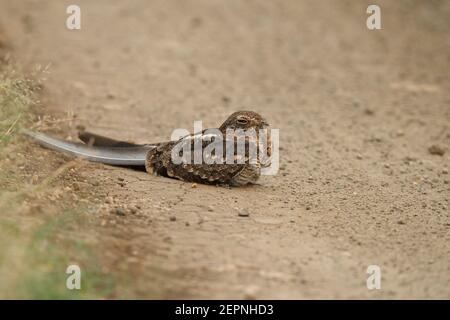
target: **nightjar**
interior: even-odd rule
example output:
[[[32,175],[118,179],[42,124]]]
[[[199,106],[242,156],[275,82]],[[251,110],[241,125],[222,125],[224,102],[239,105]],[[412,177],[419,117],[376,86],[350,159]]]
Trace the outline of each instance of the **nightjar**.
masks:
[[[237,186],[255,183],[261,175],[261,169],[270,166],[271,150],[272,143],[267,121],[256,112],[248,111],[238,111],[229,116],[219,128],[209,129],[182,137],[175,141],[144,144],[136,144],[112,139],[84,131],[79,132],[79,138],[85,143],[77,143],[54,138],[38,132],[24,131],[27,135],[33,138],[43,146],[52,149],[87,159],[91,161],[120,166],[137,166],[144,167],[148,173],[165,176],[191,182]]]

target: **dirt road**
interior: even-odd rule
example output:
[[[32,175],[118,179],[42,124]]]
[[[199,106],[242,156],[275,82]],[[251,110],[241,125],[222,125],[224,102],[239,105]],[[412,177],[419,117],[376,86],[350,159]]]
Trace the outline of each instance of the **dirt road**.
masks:
[[[365,1],[143,1],[76,1],[82,12],[82,30],[72,31],[65,28],[66,7],[74,1],[0,1],[0,20],[18,60],[27,66],[51,64],[42,99],[45,109],[39,112],[63,119],[76,115],[74,120],[55,123],[49,131],[63,137],[76,137],[76,125],[82,125],[97,133],[138,142],[166,141],[175,128],[193,129],[193,120],[203,120],[205,127],[217,126],[235,110],[251,109],[265,116],[280,133],[280,170],[277,176],[263,178],[257,186],[230,189],[199,185],[194,189],[189,183],[148,175],[142,172],[93,164],[83,164],[75,171],[75,181],[60,181],[93,207],[91,224],[87,226],[102,258],[103,270],[123,280],[111,297],[166,298],[282,298],[290,299],[343,298],[450,298],[450,47],[450,4],[446,1],[378,1],[382,11],[382,30],[368,31]],[[382,273],[382,290],[367,290],[367,266],[379,265]],[[34,169],[38,175],[48,159],[62,159],[58,154],[32,147],[41,157]],[[444,150],[444,155],[430,154],[429,149],[433,144]],[[248,210],[249,217],[238,217],[239,210]]]

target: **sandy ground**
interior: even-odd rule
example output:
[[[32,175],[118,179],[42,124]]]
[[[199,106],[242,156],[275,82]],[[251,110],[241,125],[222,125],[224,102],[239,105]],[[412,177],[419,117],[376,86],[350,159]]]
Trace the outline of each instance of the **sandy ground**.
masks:
[[[340,298],[450,298],[450,164],[450,4],[446,1],[378,1],[382,11],[382,31],[369,31],[365,25],[367,4],[363,1],[143,1],[76,1],[82,9],[82,30],[70,31],[65,28],[65,8],[74,1],[0,1],[0,22],[7,33],[14,54],[24,65],[51,64],[42,99],[46,110],[40,111],[62,120],[74,114],[76,120],[56,123],[50,131],[63,137],[76,137],[76,124],[98,133],[137,142],[167,140],[175,127],[192,130],[193,120],[202,120],[206,127],[218,126],[233,110],[250,109],[263,114],[280,133],[280,173],[274,177],[264,177],[258,186],[231,189],[191,184],[121,168],[83,163],[76,171],[76,182],[63,180],[76,192],[80,189],[101,204],[89,228],[98,244],[105,270],[119,277],[128,276],[127,284],[117,290],[115,298],[126,292],[138,298],[277,298],[295,299]],[[366,289],[366,268],[377,264],[382,270],[382,290]],[[30,145],[37,159],[36,174],[51,160],[68,158]],[[125,216],[104,212],[106,207],[125,207]],[[444,150],[444,155],[431,154],[428,149],[435,144]],[[238,210],[248,210],[250,217],[238,217]]]

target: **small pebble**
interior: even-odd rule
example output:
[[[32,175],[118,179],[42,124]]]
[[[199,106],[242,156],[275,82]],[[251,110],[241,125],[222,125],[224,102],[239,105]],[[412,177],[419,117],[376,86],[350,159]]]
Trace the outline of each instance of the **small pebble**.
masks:
[[[243,208],[244,209],[239,209],[238,212],[238,216],[243,217],[248,217],[250,214],[247,209]]]
[[[125,209],[121,207],[116,207],[118,208],[115,208],[111,210],[112,212],[113,213],[120,216],[125,216],[126,214]]]
[[[109,196],[105,199],[105,202],[108,204],[113,204],[114,202],[114,201],[113,197]]]
[[[445,150],[441,147],[437,145],[433,145],[429,147],[428,150],[430,154],[435,155],[443,156],[445,154]]]

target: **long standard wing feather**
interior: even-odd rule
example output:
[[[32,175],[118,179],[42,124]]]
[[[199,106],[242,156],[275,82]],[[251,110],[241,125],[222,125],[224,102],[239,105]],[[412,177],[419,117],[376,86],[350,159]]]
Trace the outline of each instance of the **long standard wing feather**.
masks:
[[[145,166],[145,161],[146,153],[155,146],[150,145],[146,145],[134,147],[90,147],[84,144],[76,143],[48,136],[42,133],[25,130],[24,133],[38,142],[41,146],[85,159],[90,161],[103,163],[112,165],[127,166]]]

